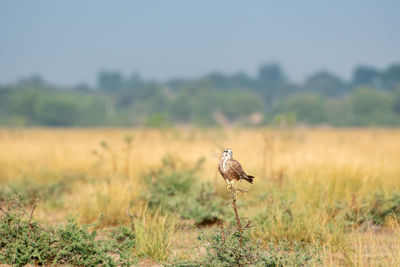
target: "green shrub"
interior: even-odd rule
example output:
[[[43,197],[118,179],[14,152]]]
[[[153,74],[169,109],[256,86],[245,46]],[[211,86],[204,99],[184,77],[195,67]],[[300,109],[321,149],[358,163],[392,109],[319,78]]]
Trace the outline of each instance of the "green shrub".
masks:
[[[184,168],[176,169],[176,162],[170,157],[165,157],[163,161],[163,165],[158,169],[146,174],[145,179],[148,190],[146,195],[146,199],[150,209],[154,211],[159,210],[163,212],[169,212],[178,213],[183,219],[194,219],[197,225],[211,224],[220,220],[223,214],[222,204],[222,200],[218,198],[212,186],[208,183],[200,182],[196,174],[199,170],[202,164],[203,160],[199,160],[194,168]]]
[[[199,239],[206,250],[203,256],[199,261],[175,263],[173,266],[218,266],[222,267],[239,266],[266,266],[270,267],[285,266],[314,266],[322,263],[321,258],[321,247],[316,247],[306,243],[300,242],[291,242],[281,241],[278,243],[269,242],[266,247],[261,246],[260,242],[252,238],[248,229],[243,232],[241,246],[239,240],[241,234],[232,227],[228,229],[215,229],[208,231],[204,231],[200,234]]]
[[[247,266],[251,264],[254,264],[260,261],[262,257],[259,243],[250,238],[247,228],[242,234],[233,227],[228,228],[214,229],[210,231],[204,231],[199,235],[199,239],[203,244],[206,250],[201,261],[201,266]],[[243,239],[240,241],[240,236]]]
[[[387,217],[394,215],[399,218],[400,214],[400,194],[396,193],[391,196],[386,196],[382,193],[378,192],[369,199],[357,201],[354,196],[352,203],[348,205],[341,203],[337,203],[337,212],[339,215],[344,214],[345,220],[349,221],[351,225],[352,224],[361,224],[365,222],[371,222],[376,225],[381,225],[385,223]]]
[[[3,185],[0,191],[0,202],[6,200],[8,196],[19,194],[20,196],[20,200],[25,204],[30,204],[34,203],[37,198],[45,200],[50,202],[54,205],[55,204],[60,204],[60,195],[70,192],[74,182],[78,180],[82,180],[84,177],[80,175],[74,175],[68,176],[61,177],[57,179],[53,179],[49,181],[35,181],[26,177],[18,178],[7,184]]]
[[[289,243],[285,241],[281,241],[277,244],[272,242],[268,243],[268,245],[260,260],[255,266],[266,266],[271,267],[282,266],[310,266],[321,265],[322,262],[321,257],[321,247],[317,247],[301,242]]]
[[[108,240],[97,240],[97,231],[89,231],[90,225],[81,226],[73,219],[69,219],[67,223],[54,227],[42,225],[34,219],[33,214],[35,205],[29,213],[22,203],[19,198],[9,199],[7,210],[1,209],[0,226],[0,262],[13,265],[20,266],[27,264],[37,264],[41,265],[50,264],[67,264],[88,266],[101,265],[113,266],[120,265],[129,265],[133,263],[133,258],[128,254],[134,244],[134,234],[126,228],[117,229],[117,234],[114,233]]]

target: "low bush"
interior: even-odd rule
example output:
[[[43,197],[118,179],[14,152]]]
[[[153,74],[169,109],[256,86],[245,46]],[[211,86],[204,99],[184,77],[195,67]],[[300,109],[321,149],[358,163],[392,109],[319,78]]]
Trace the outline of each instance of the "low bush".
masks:
[[[199,264],[202,266],[247,266],[262,261],[262,255],[260,245],[259,243],[250,238],[248,229],[241,233],[233,227],[227,227],[229,228],[214,229],[210,231],[204,231],[199,235],[199,239],[205,247],[206,251]]]
[[[390,196],[386,196],[382,193],[378,192],[368,199],[364,199],[360,201],[356,200],[355,195],[351,204],[346,206],[342,203],[337,205],[338,214],[344,213],[344,218],[352,224],[361,224],[366,222],[370,222],[375,225],[383,225],[388,217],[393,215],[398,218],[400,215],[400,194],[396,193]]]
[[[145,175],[145,180],[147,187],[147,192],[145,196],[149,206],[150,210],[156,211],[178,213],[184,219],[194,219],[197,225],[211,224],[216,222],[223,217],[222,200],[215,193],[215,191],[211,185],[200,181],[196,174],[200,170],[203,160],[199,160],[194,168],[187,168],[183,166],[178,169],[176,167],[176,162],[170,157],[165,157],[161,167]]]
[[[134,259],[130,253],[134,244],[135,236],[133,232],[126,228],[121,228],[114,230],[114,234],[109,238],[105,240],[98,240],[98,235],[95,230],[89,231],[90,225],[80,225],[73,219],[69,219],[67,223],[55,227],[43,225],[34,219],[33,213],[36,206],[36,202],[29,213],[19,198],[8,199],[6,208],[1,208],[0,227],[0,262],[20,266],[28,264],[44,265],[51,264],[66,264],[86,266],[103,265],[111,266],[122,265],[129,265],[134,263]]]
[[[279,243],[269,242],[257,266],[266,266],[270,267],[283,266],[317,266],[322,264],[321,253],[322,255],[322,248],[318,246],[313,246],[309,244],[302,242],[292,242],[280,241]]]
[[[248,229],[241,234],[234,227],[230,227],[226,229],[221,229],[205,230],[200,234],[199,239],[206,250],[201,260],[188,263],[177,263],[177,266],[218,266],[222,267],[239,266],[261,266],[265,267],[290,266],[314,266],[322,263],[321,257],[322,253],[321,247],[302,242],[293,242],[281,241],[277,243],[273,242],[269,242],[264,246],[260,242],[251,236]],[[240,238],[242,235],[242,245],[240,245]]]

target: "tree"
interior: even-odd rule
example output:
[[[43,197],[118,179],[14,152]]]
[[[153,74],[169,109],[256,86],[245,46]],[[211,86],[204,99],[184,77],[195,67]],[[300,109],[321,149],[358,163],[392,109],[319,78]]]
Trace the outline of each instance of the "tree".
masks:
[[[400,64],[395,64],[391,66],[386,70],[382,73],[382,80],[383,86],[387,89],[392,90],[398,86],[399,84],[400,86]]]
[[[400,86],[398,86],[393,93],[394,95],[393,99],[394,99],[393,107],[393,111],[399,116],[400,116]]]
[[[271,85],[278,85],[286,82],[286,77],[285,75],[278,64],[274,63],[272,64],[266,64],[261,66],[258,71],[258,78],[261,83]]]
[[[380,72],[374,68],[367,66],[361,65],[357,67],[356,67],[353,73],[352,81],[351,83],[353,87],[368,86],[378,87],[378,89],[381,85]]]
[[[293,95],[287,98],[283,105],[283,113],[291,113],[295,114],[297,120],[310,124],[317,124],[322,122],[325,120],[324,103],[320,96],[316,94],[308,93],[299,94]]]
[[[354,121],[353,114],[351,110],[350,104],[347,98],[333,98],[326,100],[324,110],[325,108],[326,119],[327,123],[328,123],[334,126],[346,126],[351,125],[352,121]]]
[[[230,77],[231,85],[232,87],[237,88],[250,88],[255,86],[255,84],[254,80],[249,77],[245,72],[239,72],[234,74]]]
[[[98,76],[97,84],[99,89],[106,92],[111,92],[122,88],[123,84],[123,79],[120,73],[118,72],[110,72],[102,71]]]
[[[304,87],[305,87],[305,91],[319,94],[324,96],[331,97],[335,97],[343,95],[347,90],[344,82],[337,76],[333,74],[326,71],[322,71],[314,74],[309,77],[306,81]]]
[[[364,88],[357,89],[351,96],[351,107],[354,114],[354,125],[392,125],[396,123],[396,117],[393,111],[393,100],[390,94],[386,92],[377,92],[370,88]]]
[[[246,117],[256,112],[263,112],[263,103],[257,95],[253,93],[249,92],[234,92],[236,93],[225,94],[223,98],[222,105],[219,105],[219,109],[223,114],[228,116],[228,118],[232,120],[239,119]]]
[[[286,76],[285,75],[278,64],[267,64],[263,65],[259,68],[258,75],[258,87],[256,91],[264,98],[264,102],[268,105],[273,102],[274,98],[281,97],[287,95],[289,91],[288,89]]]

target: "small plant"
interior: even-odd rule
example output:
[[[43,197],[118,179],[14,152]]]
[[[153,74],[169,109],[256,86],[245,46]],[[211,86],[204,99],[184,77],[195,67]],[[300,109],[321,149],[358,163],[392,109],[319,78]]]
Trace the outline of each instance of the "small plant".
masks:
[[[215,229],[209,232],[203,231],[199,236],[199,240],[205,245],[206,251],[202,262],[202,266],[247,266],[251,264],[254,264],[260,260],[262,255],[261,254],[260,244],[252,241],[248,228],[240,232],[233,227],[226,228],[221,225],[221,229]]]
[[[130,170],[132,154],[132,145],[133,137],[129,135],[127,135],[124,137],[124,141],[126,145],[125,152],[126,150],[125,165],[125,173],[129,179],[130,175]]]
[[[157,261],[166,261],[169,257],[171,253],[170,240],[175,230],[175,220],[173,217],[166,215],[161,215],[157,212],[154,214],[149,214],[146,209],[138,216],[132,217],[132,225],[134,226],[135,238],[135,242],[134,253],[140,258],[149,257]]]

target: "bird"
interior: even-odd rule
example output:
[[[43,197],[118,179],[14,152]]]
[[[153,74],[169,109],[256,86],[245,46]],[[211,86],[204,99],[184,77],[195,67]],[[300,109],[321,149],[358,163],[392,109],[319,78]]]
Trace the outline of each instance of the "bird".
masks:
[[[241,164],[233,158],[233,154],[232,149],[228,148],[224,149],[223,153],[218,165],[218,169],[223,178],[226,182],[229,190],[233,187],[233,181],[236,180],[240,181],[239,180],[243,179],[250,183],[253,183],[254,176],[249,175],[245,173],[242,168]]]

